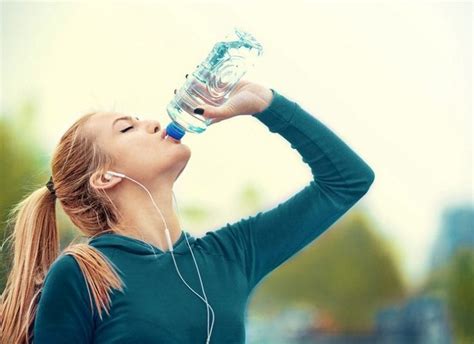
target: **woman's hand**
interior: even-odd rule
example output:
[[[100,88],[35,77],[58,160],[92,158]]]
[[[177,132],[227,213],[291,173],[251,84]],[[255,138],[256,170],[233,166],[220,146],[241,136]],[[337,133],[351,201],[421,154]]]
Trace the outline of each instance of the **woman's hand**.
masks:
[[[200,108],[204,109],[203,116],[207,119],[212,119],[212,124],[216,123],[229,118],[240,115],[251,115],[262,111],[268,107],[274,97],[271,89],[255,83],[241,79],[230,93],[227,101],[220,106],[216,107],[206,104],[202,104]],[[195,114],[200,112],[195,110]]]

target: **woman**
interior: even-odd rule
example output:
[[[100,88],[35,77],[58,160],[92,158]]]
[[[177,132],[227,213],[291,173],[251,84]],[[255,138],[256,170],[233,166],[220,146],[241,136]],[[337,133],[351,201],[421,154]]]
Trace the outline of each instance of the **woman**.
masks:
[[[366,194],[374,179],[374,172],[355,152],[327,127],[297,104],[276,91],[242,79],[222,107],[204,106],[204,116],[213,119],[214,124],[238,115],[251,115],[265,125],[270,132],[279,134],[296,150],[311,170],[313,178],[304,188],[272,209],[247,217],[197,238],[182,229],[171,202],[173,185],[191,157],[188,146],[164,136],[164,130],[157,121],[142,121],[111,112],[89,113],[80,118],[62,137],[52,159],[52,181],[32,193],[15,208],[14,247],[13,265],[2,299],[2,338],[8,343],[93,343],[204,343],[209,336],[209,313],[211,305],[214,321],[211,337],[211,343],[243,343],[245,339],[245,313],[250,294],[264,277],[317,238]],[[89,240],[85,243],[70,244],[60,255],[55,213],[56,197],[72,221]],[[207,304],[188,289],[178,275],[175,264],[191,288],[205,290]],[[166,226],[169,230],[173,254],[169,250],[165,234]],[[131,177],[127,178],[109,174],[105,179],[107,171],[116,171]],[[159,217],[150,199],[151,194],[161,212]],[[200,269],[200,275],[196,274],[193,258]]]

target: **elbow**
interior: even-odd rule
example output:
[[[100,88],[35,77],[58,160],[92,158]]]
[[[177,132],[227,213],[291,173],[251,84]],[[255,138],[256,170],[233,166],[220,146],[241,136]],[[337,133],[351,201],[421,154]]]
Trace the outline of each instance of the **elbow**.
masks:
[[[336,194],[338,198],[341,205],[346,209],[350,207],[364,196],[368,191],[373,183],[375,179],[375,173],[370,168],[361,173],[360,171],[353,175],[350,183],[345,183],[344,186],[340,185],[337,188],[333,186],[329,190],[325,184],[318,183],[320,187],[324,188],[331,191]]]
[[[370,188],[373,183],[375,179],[375,174],[373,170],[369,167],[361,178],[362,182],[361,183],[361,191],[363,192],[362,195],[365,195]]]
[[[373,183],[375,179],[375,173],[369,166],[367,173],[367,191]]]
[[[353,182],[348,188],[348,192],[347,197],[353,201],[356,201],[362,198],[369,190],[375,179],[375,172],[369,168],[363,172],[365,173],[360,173],[357,178],[354,178]]]

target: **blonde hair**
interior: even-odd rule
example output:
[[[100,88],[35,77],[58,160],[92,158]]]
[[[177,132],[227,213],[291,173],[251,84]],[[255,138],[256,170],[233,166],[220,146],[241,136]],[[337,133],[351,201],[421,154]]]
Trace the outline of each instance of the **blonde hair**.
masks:
[[[55,199],[58,198],[64,211],[81,232],[90,238],[109,231],[124,234],[124,228],[120,226],[119,212],[105,191],[96,189],[90,186],[89,179],[94,172],[104,173],[113,163],[113,158],[100,149],[96,142],[85,134],[83,129],[84,125],[96,112],[90,112],[80,117],[64,134],[54,152],[52,159],[52,176],[56,195],[52,194],[44,184],[13,207],[7,221],[8,227],[15,224],[9,239],[13,241],[13,252],[12,267],[0,300],[0,337],[13,343],[30,343],[36,310],[45,277],[52,263],[59,257],[60,245],[58,229],[56,221]],[[107,259],[100,251],[85,243],[70,243],[61,254],[68,254],[74,257],[83,273],[91,300],[93,299],[102,320],[102,309],[109,315],[110,301],[109,293],[113,287],[122,291],[123,282]]]

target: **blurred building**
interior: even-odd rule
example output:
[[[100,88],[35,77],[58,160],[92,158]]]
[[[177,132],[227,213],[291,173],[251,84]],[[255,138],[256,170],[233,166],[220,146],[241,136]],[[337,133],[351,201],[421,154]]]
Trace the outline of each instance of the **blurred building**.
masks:
[[[248,343],[301,344],[317,343],[322,344],[396,344],[449,344],[453,343],[452,331],[449,322],[449,318],[445,304],[436,297],[423,295],[410,299],[405,303],[384,308],[377,312],[373,331],[362,333],[344,333],[335,329],[328,320],[326,313],[317,311],[312,313],[306,310],[290,309],[274,317],[264,316],[252,319],[249,324],[247,334]],[[320,325],[315,327],[315,322]]]
[[[438,268],[448,261],[457,250],[462,247],[467,247],[474,248],[474,208],[470,205],[462,207],[451,207],[444,211],[442,215],[440,230],[431,254],[430,265],[431,270]]]
[[[452,332],[449,323],[449,319],[445,304],[440,300],[434,297],[424,296],[409,299],[405,305],[389,307],[381,310],[377,313],[375,331],[377,343],[388,344],[416,343],[417,344],[445,344],[452,343]]]

